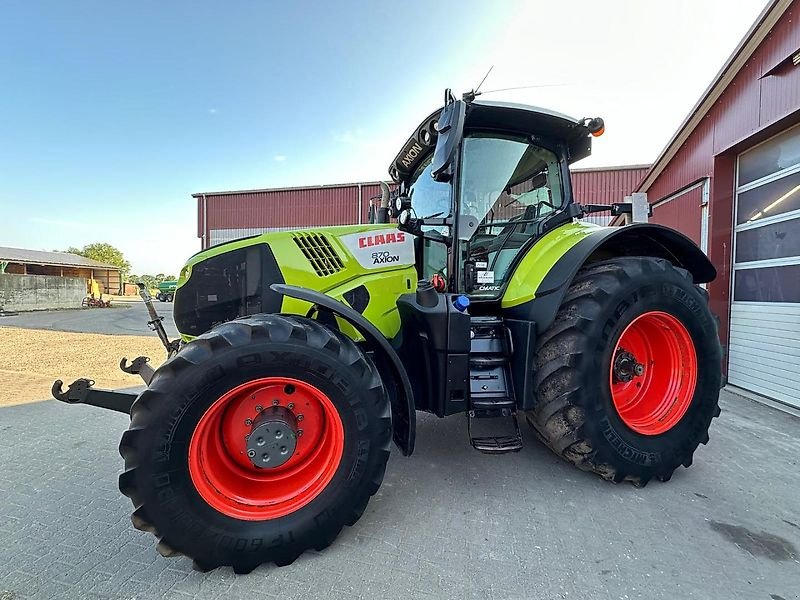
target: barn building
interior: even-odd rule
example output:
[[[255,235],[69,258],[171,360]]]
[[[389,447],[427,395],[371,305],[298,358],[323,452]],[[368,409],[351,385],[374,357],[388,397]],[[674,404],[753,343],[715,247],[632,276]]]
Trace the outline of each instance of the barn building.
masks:
[[[0,247],[0,312],[74,308],[78,308],[91,289],[97,289],[102,293],[120,294],[121,276],[119,267],[92,260],[78,255],[61,252],[50,252],[16,248]],[[95,288],[89,285],[92,280],[98,284]]]
[[[236,239],[269,231],[322,226],[368,223],[369,202],[380,198],[379,182],[358,183],[300,187],[201,193],[193,194],[197,204],[197,235],[201,241],[201,247],[205,248]],[[649,165],[628,166],[572,170],[572,183],[575,196],[582,203],[608,204],[621,201],[625,195],[629,195],[647,172]],[[589,219],[604,224],[610,217],[598,213]]]
[[[800,407],[800,0],[773,0],[763,11],[642,180],[636,191],[646,192],[653,208],[653,221],[682,230],[705,250],[717,269],[718,278],[708,286],[712,309],[721,319],[720,331],[729,383],[738,387],[795,407]]]
[[[101,285],[103,293],[119,294],[121,287],[121,275],[119,267],[90,259],[74,254],[62,252],[52,252],[4,247],[0,247],[0,273],[28,275],[67,277],[89,280],[93,279]]]

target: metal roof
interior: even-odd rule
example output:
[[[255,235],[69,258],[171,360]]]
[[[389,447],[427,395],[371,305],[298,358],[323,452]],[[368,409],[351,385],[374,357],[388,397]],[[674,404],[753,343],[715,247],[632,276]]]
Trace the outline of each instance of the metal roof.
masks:
[[[650,171],[638,186],[637,191],[647,191],[670,162],[733,80],[778,22],[783,14],[791,4],[793,0],[771,0],[769,2],[698,101],[654,162]]]
[[[379,185],[379,181],[343,183],[296,186],[238,190],[205,192],[201,192],[190,194],[194,198],[199,198],[205,196],[226,196],[241,195],[261,193],[286,192],[316,190],[321,190],[343,188],[349,188],[362,186]]]
[[[10,262],[44,265],[77,267],[98,268],[120,271],[119,267],[110,264],[104,263],[73,254],[62,252],[53,252],[4,247],[0,247],[0,260]]]

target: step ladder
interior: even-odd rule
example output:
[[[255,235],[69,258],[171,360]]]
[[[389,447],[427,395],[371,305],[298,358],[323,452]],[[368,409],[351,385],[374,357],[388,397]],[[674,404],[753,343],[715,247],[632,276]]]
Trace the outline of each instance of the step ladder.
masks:
[[[522,438],[516,415],[516,403],[511,376],[509,358],[513,350],[510,336],[501,318],[497,317],[471,317],[470,383],[470,404],[467,414],[467,427],[471,445],[477,450],[484,453],[493,454],[516,452],[522,448]],[[476,433],[476,429],[495,429],[494,435]],[[503,429],[503,433],[497,434],[496,430],[498,425]],[[495,427],[485,427],[491,422]]]

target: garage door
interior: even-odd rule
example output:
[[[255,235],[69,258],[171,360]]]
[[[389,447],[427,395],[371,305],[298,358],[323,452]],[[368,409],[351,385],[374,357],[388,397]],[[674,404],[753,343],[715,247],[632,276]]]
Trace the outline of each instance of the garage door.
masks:
[[[737,179],[736,222],[734,240],[734,266],[729,353],[729,380],[733,384],[800,408],[800,127],[796,127],[742,154],[738,159]]]

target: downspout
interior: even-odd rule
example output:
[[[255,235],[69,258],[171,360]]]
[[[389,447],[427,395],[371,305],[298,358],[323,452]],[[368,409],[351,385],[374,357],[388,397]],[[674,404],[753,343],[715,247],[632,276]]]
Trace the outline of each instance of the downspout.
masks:
[[[362,224],[363,220],[363,203],[362,188],[362,184],[358,182],[358,224]]]
[[[202,245],[202,249],[208,249],[208,236],[209,234],[207,222],[207,201],[206,194],[202,194],[203,202],[203,224]]]

